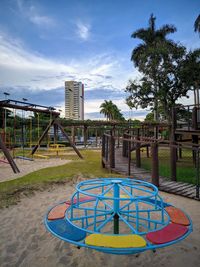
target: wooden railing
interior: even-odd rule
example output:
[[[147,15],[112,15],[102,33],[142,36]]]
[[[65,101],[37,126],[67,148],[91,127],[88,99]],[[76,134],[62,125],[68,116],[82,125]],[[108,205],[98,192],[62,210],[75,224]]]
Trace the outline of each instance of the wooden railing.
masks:
[[[146,148],[146,156],[149,157],[151,153],[151,181],[154,185],[159,186],[159,149],[166,147],[170,149],[170,159],[169,161],[170,165],[171,181],[177,181],[177,163],[178,155],[181,159],[182,149],[188,149],[192,151],[193,156],[193,160],[196,176],[196,197],[199,198],[200,171],[200,144],[188,143],[176,142],[173,139],[169,141],[161,139],[157,139],[153,137],[144,137],[136,135],[132,135],[126,131],[122,137],[114,136],[112,131],[109,133],[105,133],[102,137],[102,168],[107,168],[111,171],[116,169],[116,150],[120,146],[121,148],[122,158],[127,158],[126,164],[126,168],[128,176],[131,176],[131,152],[135,149],[135,166],[139,168],[141,167],[141,147],[142,149]],[[116,146],[116,143],[121,144]],[[150,153],[148,152],[150,148]]]

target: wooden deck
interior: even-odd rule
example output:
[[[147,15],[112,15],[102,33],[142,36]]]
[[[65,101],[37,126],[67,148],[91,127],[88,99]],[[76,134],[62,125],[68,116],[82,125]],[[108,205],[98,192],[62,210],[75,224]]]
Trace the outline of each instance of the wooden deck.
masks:
[[[196,187],[195,185],[181,182],[168,181],[168,180],[162,177],[160,177],[159,181],[160,187],[159,185],[159,190],[165,192],[174,194],[189,198],[194,199],[200,200],[200,198],[196,199]],[[128,158],[124,157],[122,157],[122,152],[121,148],[119,148],[115,150],[115,168],[111,169],[111,171],[128,176]],[[138,179],[143,180],[149,182],[151,182],[151,173],[145,170],[140,168],[136,168],[134,163],[132,161],[130,167],[131,173],[129,177]]]
[[[160,183],[159,190],[166,192],[171,193],[178,195],[180,195],[184,197],[195,199],[200,200],[200,198],[198,199],[196,197],[196,186],[191,184],[179,182],[169,181],[163,181]]]

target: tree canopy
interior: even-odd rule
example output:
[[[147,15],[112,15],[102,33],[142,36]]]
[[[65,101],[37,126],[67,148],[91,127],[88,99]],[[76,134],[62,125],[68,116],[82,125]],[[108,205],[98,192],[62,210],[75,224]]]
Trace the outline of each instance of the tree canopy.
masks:
[[[159,118],[158,113],[158,106],[162,106],[164,114],[163,117],[169,121],[171,120],[171,110],[175,105],[177,100],[182,97],[187,97],[188,91],[198,85],[195,82],[199,81],[200,71],[200,67],[197,59],[199,55],[199,51],[195,51],[187,53],[186,48],[180,44],[166,38],[168,34],[177,31],[174,25],[163,25],[160,29],[156,29],[155,22],[156,18],[151,14],[149,21],[149,26],[145,29],[140,29],[134,32],[131,37],[141,39],[143,42],[133,49],[131,59],[140,72],[143,77],[138,80],[130,80],[125,90],[130,95],[125,99],[128,106],[132,108],[138,108],[139,106],[143,108],[151,107],[154,112],[154,120],[158,121]]]

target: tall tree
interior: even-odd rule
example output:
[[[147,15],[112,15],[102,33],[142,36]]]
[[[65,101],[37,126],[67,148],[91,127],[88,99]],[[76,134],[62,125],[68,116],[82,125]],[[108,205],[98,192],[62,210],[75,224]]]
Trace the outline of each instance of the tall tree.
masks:
[[[199,105],[200,103],[200,91],[199,93],[200,87],[200,49],[196,49],[192,51],[190,51],[187,53],[185,61],[182,64],[182,66],[181,73],[184,84],[188,86],[193,92],[194,90],[194,103],[195,105]]]
[[[158,29],[156,29],[155,21],[156,19],[153,14],[151,14],[148,27],[139,29],[130,36],[133,38],[138,38],[143,42],[137,46],[132,52],[131,60],[133,61],[135,65],[144,76],[148,77],[148,80],[151,80],[151,89],[146,83],[143,85],[147,85],[149,91],[150,89],[152,96],[154,99],[154,106],[155,114],[154,119],[157,120],[158,115],[157,111],[158,101],[158,71],[160,67],[160,63],[163,61],[163,57],[167,57],[169,52],[173,51],[175,44],[173,41],[166,38],[168,34],[176,32],[175,26],[167,24]]]
[[[155,97],[154,82],[148,75],[144,74],[143,78],[139,82],[135,81],[131,81],[127,87],[126,90],[129,94],[126,100],[128,105],[131,107],[136,107],[140,106],[143,108],[149,107],[155,108],[154,103],[156,96],[159,106],[163,111],[162,119],[166,120],[171,121],[171,114],[172,108],[176,105],[176,101],[181,97],[187,97],[187,93],[190,89],[189,82],[185,83],[184,73],[186,73],[185,66],[186,55],[186,51],[185,47],[178,45],[174,45],[173,50],[169,52],[167,56],[164,53],[162,61],[159,66],[157,70],[157,89]]]

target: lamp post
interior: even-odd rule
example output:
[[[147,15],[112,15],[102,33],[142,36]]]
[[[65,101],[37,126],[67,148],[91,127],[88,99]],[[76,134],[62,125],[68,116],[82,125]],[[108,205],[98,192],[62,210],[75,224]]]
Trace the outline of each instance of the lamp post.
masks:
[[[5,141],[4,139],[5,143],[6,145],[6,129],[7,125],[5,124],[7,124],[7,120],[6,109],[5,110],[5,114],[4,127],[4,135]],[[10,94],[6,92],[4,92],[5,98],[6,101],[7,99],[7,98]]]

